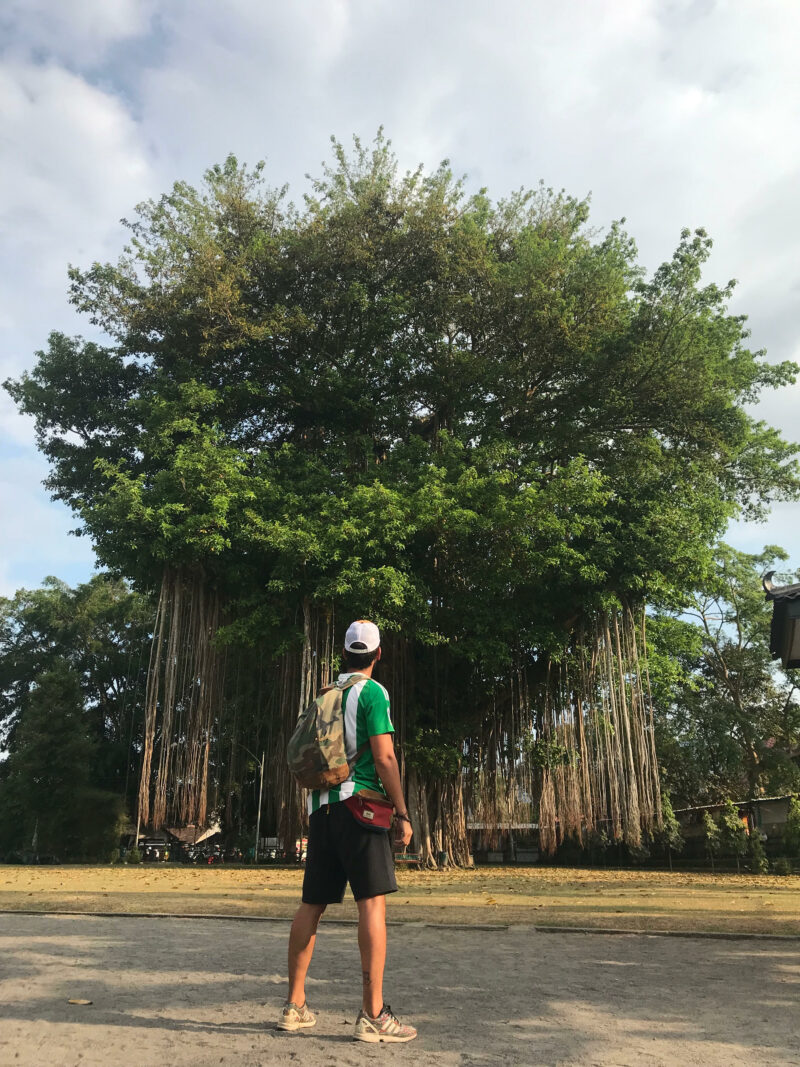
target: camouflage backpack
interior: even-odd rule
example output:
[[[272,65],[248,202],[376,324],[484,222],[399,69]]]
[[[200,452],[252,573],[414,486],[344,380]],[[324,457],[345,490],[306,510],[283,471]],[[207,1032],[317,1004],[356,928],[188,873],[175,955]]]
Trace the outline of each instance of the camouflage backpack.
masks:
[[[299,717],[296,728],[287,745],[287,760],[290,771],[300,786],[309,789],[328,788],[339,784],[350,776],[350,768],[346,754],[343,721],[343,694],[353,685],[366,679],[362,674],[351,675],[342,685],[337,684],[322,689],[314,700]]]

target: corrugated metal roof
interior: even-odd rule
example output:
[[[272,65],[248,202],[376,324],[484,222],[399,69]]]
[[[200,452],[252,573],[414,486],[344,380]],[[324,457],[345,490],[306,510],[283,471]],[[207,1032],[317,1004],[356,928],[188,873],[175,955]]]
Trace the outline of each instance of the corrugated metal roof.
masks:
[[[732,802],[735,807],[744,807],[769,802],[787,801],[792,799],[797,794],[785,794],[787,795],[764,797],[759,797],[748,800],[734,800]],[[721,809],[725,806],[725,800],[717,803],[687,807],[679,809],[674,809],[674,814],[696,811],[714,810]]]

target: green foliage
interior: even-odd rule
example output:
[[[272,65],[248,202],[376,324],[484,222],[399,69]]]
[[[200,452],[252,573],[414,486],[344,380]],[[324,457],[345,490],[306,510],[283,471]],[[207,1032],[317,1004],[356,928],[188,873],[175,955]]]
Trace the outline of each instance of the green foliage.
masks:
[[[769,870],[769,865],[764,848],[760,833],[755,827],[749,835],[747,852],[750,869],[752,873],[763,874]]]
[[[669,795],[663,792],[662,797],[662,828],[655,834],[656,842],[664,851],[680,853],[685,845],[679,821],[675,815]]]
[[[772,662],[769,650],[771,606],[764,598],[759,577],[766,571],[777,567],[787,556],[779,547],[767,546],[762,553],[747,554],[723,545],[718,547],[712,569],[685,606],[682,618],[661,614],[651,621],[649,632],[651,644],[650,666],[655,706],[658,749],[664,783],[686,805],[715,802],[731,795],[744,800],[763,791],[776,795],[796,789],[800,781],[800,771],[795,756],[800,740],[800,705],[793,683]]]
[[[606,855],[612,843],[610,838],[605,830],[599,830],[595,829],[590,835],[586,847],[591,864],[605,863]]]
[[[738,859],[748,851],[748,832],[739,815],[738,810],[730,799],[726,799],[724,808],[720,818],[720,846],[722,852],[733,855]]]
[[[117,842],[121,815],[121,800],[116,796],[91,785],[90,770],[95,746],[84,727],[79,679],[65,663],[57,661],[37,679],[16,735],[14,748],[2,768],[0,780],[0,852],[14,852],[29,848],[67,860],[105,857]]]
[[[703,835],[706,854],[713,861],[714,857],[719,853],[721,847],[720,830],[717,824],[709,812],[704,812],[703,819]]]
[[[462,747],[453,731],[443,731],[432,728],[417,728],[412,737],[406,741],[404,752],[408,765],[416,769],[424,778],[435,781],[442,781],[457,775],[461,767],[463,755]]]
[[[551,738],[526,738],[525,752],[533,766],[540,769],[551,769],[568,763],[570,759],[570,751],[562,744]]]
[[[125,858],[125,862],[129,864],[140,864],[142,861],[142,854],[138,848],[135,847],[129,850]]]
[[[470,197],[445,164],[431,174],[400,174],[389,143],[380,134],[371,148],[356,141],[351,155],[339,144],[300,212],[264,184],[263,167],[247,168],[232,157],[207,172],[200,190],[179,181],[169,194],[139,206],[120,261],[70,270],[72,301],[111,341],[107,346],[54,334],[33,371],[6,385],[22,410],[34,416],[54,493],[73,507],[103,561],[148,588],[157,586],[164,562],[200,567],[260,625],[281,612],[288,593],[354,603],[430,643],[445,641],[461,659],[497,664],[516,649],[545,646],[578,610],[623,594],[665,599],[694,586],[707,572],[711,542],[738,508],[758,512],[768,496],[791,496],[799,488],[791,447],[743,411],[760,391],[792,381],[793,364],[771,365],[745,347],[745,323],[725,310],[733,288],[700,284],[712,243],[702,231],[683,233],[673,258],[645,280],[632,241],[616,223],[599,239],[587,228],[588,204],[540,187],[493,203],[484,191]]]
[[[787,854],[794,858],[800,858],[800,797],[794,795],[790,800],[783,836],[784,847]]]
[[[49,578],[39,590],[21,590],[12,598],[0,598],[0,746],[13,753],[17,744],[17,731],[24,722],[26,710],[39,678],[55,665],[68,664],[80,686],[83,726],[92,742],[90,780],[94,786],[123,795],[128,784],[127,802],[131,802],[138,762],[136,749],[141,737],[145,683],[153,609],[150,602],[107,575],[96,575],[88,582],[73,589],[55,578]]]
[[[628,844],[627,849],[631,861],[635,866],[646,862],[650,857],[651,853],[650,849],[644,841],[638,845]]]
[[[787,857],[780,857],[772,863],[772,869],[775,874],[781,876],[790,876],[793,872],[793,864]]]

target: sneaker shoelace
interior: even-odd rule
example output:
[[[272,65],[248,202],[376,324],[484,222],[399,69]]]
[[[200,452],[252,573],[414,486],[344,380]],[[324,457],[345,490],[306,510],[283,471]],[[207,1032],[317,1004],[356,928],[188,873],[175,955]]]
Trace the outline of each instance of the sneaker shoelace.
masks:
[[[393,1022],[399,1026],[401,1025],[398,1018],[393,1014],[391,1007],[385,1003],[378,1018],[387,1022]]]

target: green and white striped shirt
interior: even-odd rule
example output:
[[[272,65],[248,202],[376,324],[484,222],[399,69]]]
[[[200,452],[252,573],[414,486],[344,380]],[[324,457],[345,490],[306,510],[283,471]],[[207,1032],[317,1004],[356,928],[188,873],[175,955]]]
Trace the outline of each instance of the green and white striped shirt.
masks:
[[[395,732],[390,717],[390,704],[388,692],[381,684],[370,678],[364,678],[351,686],[343,695],[344,730],[346,755],[351,768],[351,775],[336,788],[311,790],[308,797],[308,813],[312,814],[322,805],[343,800],[366,788],[380,792],[386,795],[377,773],[369,741],[369,737]],[[341,684],[357,671],[339,675],[337,682]],[[363,751],[353,766],[356,754],[363,745]]]

